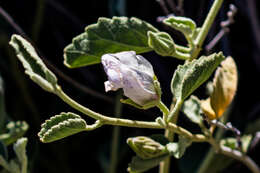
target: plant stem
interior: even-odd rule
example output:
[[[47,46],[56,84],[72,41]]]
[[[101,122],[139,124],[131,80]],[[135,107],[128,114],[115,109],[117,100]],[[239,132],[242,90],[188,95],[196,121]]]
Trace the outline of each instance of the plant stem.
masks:
[[[173,112],[175,112],[174,116],[173,116],[169,122],[176,125],[178,120],[179,111],[181,107],[182,103],[178,102],[177,102],[169,113],[170,115]],[[171,157],[169,157],[164,160],[164,161],[160,163],[159,173],[169,173],[170,171],[170,167]],[[171,142],[175,141],[174,140],[174,132],[169,130],[170,129],[166,129],[165,132],[165,137]],[[168,119],[169,118],[165,119],[168,120]]]
[[[169,113],[168,117],[167,122],[171,122],[176,121],[177,123],[177,117],[182,106],[183,102],[184,101],[177,101],[175,105],[174,106],[174,107]]]
[[[108,125],[113,125],[129,127],[141,128],[160,129],[164,129],[166,128],[173,132],[191,139],[194,142],[206,142],[208,139],[204,135],[200,134],[193,134],[187,130],[172,123],[168,123],[167,127],[165,127],[156,122],[139,121],[126,119],[116,118],[109,117],[98,113],[91,110],[81,105],[72,99],[67,95],[63,92],[60,86],[56,86],[56,89],[55,94],[58,96],[66,103],[80,112],[93,118],[97,120],[100,120],[102,124],[103,125],[107,124]]]
[[[244,154],[237,150],[233,150],[230,148],[223,146],[221,146],[219,152],[220,153],[222,154],[230,157],[240,161],[246,165],[253,173],[260,173],[260,170],[257,164],[248,156]]]
[[[168,114],[169,114],[169,110],[165,104],[164,104],[161,100],[157,106],[163,114],[163,119],[164,121],[167,120]]]
[[[191,59],[195,59],[198,55],[201,49],[203,42],[204,42],[207,35],[209,31],[210,27],[211,27],[218,12],[223,2],[223,0],[215,0],[206,18],[198,35],[195,41],[194,40],[195,45],[195,49],[192,54],[191,57]]]
[[[119,139],[120,131],[120,127],[118,126],[114,126],[116,127],[113,127],[112,141],[111,146],[111,155],[110,162],[109,173],[115,173],[117,172],[116,167],[117,169],[118,157]],[[119,118],[122,112],[122,102],[121,104],[120,100],[122,96],[122,92],[118,92],[115,99],[115,117],[118,118]]]

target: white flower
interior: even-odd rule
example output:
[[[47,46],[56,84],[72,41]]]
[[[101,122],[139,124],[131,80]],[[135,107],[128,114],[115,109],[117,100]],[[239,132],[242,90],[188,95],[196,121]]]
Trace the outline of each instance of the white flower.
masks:
[[[124,94],[126,96],[136,103],[142,106],[150,102],[158,99],[158,95],[155,90],[154,83],[154,73],[152,65],[143,57],[140,55],[136,55],[135,51],[127,51],[113,54],[107,54],[103,55],[101,60],[105,71],[108,77],[108,81],[105,82],[105,90],[106,92],[111,90],[115,91],[120,88],[123,88]]]

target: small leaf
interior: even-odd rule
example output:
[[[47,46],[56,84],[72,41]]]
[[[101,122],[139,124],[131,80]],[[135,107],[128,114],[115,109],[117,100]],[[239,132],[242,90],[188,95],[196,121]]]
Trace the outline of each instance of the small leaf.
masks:
[[[183,105],[182,110],[185,114],[192,122],[197,124],[201,126],[203,123],[203,119],[201,115],[200,114],[201,109],[200,108],[200,101],[197,97],[192,95],[189,99],[185,101]]]
[[[163,21],[166,25],[168,25],[181,32],[185,35],[188,36],[192,36],[196,28],[196,23],[192,20],[190,18],[175,16],[171,16],[169,17]]]
[[[66,137],[80,132],[86,130],[87,126],[86,122],[78,115],[68,112],[70,113],[61,113],[60,115],[56,115],[48,120],[47,119],[43,125],[42,123],[41,130],[38,134],[38,137],[39,135],[41,141],[45,143],[52,142]]]
[[[21,173],[26,171],[23,170],[27,170],[27,166],[28,160],[26,153],[26,147],[28,140],[28,139],[23,137],[23,138],[18,139],[14,145],[13,144],[13,148],[19,161],[20,165]]]
[[[210,100],[211,106],[214,111],[216,115],[216,118],[220,118],[223,114],[233,99],[236,92],[237,86],[238,77],[236,65],[234,61],[231,57],[227,57],[221,64],[221,67],[218,68],[215,74],[213,82],[213,91],[210,96]]]
[[[22,37],[16,34],[12,35],[11,40],[9,43],[14,49],[17,56],[23,65],[25,69],[25,73],[30,76],[31,79],[45,90],[49,92],[54,92],[54,88],[57,83],[57,79],[55,75],[48,69],[40,58],[31,44],[26,40]]]
[[[162,56],[173,56],[176,50],[175,49],[175,45],[173,40],[169,34],[165,32],[154,32],[148,31],[148,43],[151,48],[158,54]]]
[[[203,56],[198,59],[194,59],[194,60],[183,65],[179,65],[173,76],[171,83],[171,90],[175,97],[177,101],[182,101],[184,100],[195,90],[208,79],[220,63],[224,58],[223,54],[221,52],[217,54],[216,53],[209,56]]]
[[[9,122],[6,127],[7,127],[8,133],[2,134],[0,136],[0,140],[7,146],[13,143],[14,142],[19,138],[23,136],[28,129],[29,128],[28,124],[24,121],[18,121],[16,122]]]
[[[190,139],[180,136],[179,135],[179,139],[178,143],[172,142],[173,143],[168,143],[166,146],[166,148],[170,154],[171,155],[178,159],[182,157],[184,154],[188,146],[189,147],[191,145],[192,141]]]
[[[223,139],[220,141],[220,145],[227,147],[228,147],[234,150],[235,149],[237,149],[238,145],[237,146],[238,142],[236,138],[232,138],[230,137],[228,138]]]
[[[134,51],[138,54],[151,51],[153,50],[148,46],[148,39],[147,32],[150,31],[154,32],[158,32],[158,30],[148,23],[136,18],[118,17],[114,17],[111,19],[105,18],[101,17],[103,18],[99,18],[97,23],[87,26],[84,33],[81,34],[73,39],[72,44],[68,45],[64,50],[64,64],[70,68],[74,68],[100,63],[102,54],[121,52],[124,51]]]
[[[248,135],[244,135],[241,137],[242,147],[242,151],[245,153],[247,153],[249,147],[253,138],[254,137],[250,134]]]
[[[222,139],[220,142],[221,145],[228,147],[234,150],[237,149],[238,149],[238,142],[236,138],[230,137],[228,138]],[[241,138],[241,145],[242,145],[241,147],[243,152],[246,153],[250,145],[252,139],[252,135],[243,135]]]
[[[137,156],[133,157],[131,163],[130,163],[128,168],[128,172],[133,173],[141,173],[153,168],[157,166],[160,162],[164,160],[168,157],[170,156],[167,154],[165,155],[163,155],[155,158],[149,159],[144,160]]]

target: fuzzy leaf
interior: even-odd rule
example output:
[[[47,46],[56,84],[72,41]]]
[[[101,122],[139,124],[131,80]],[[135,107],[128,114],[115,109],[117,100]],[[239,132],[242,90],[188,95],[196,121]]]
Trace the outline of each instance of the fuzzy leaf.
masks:
[[[191,37],[194,32],[196,28],[196,23],[192,20],[188,18],[184,17],[175,16],[171,16],[169,17],[163,21],[166,25],[168,25],[188,36],[189,34]]]
[[[238,149],[238,142],[236,138],[229,137],[229,138],[222,139],[220,142],[221,145],[228,147],[232,149]],[[241,138],[241,142],[242,146],[241,147],[243,152],[246,153],[248,149],[252,139],[252,135],[243,135]]]
[[[203,123],[203,119],[201,115],[200,114],[200,101],[197,97],[192,95],[189,99],[185,101],[183,105],[182,110],[187,117],[194,123],[199,124],[197,125],[202,125]]]
[[[154,32],[148,31],[148,43],[151,48],[153,48],[156,53],[162,56],[173,56],[176,50],[175,49],[175,45],[173,40],[169,34],[165,32]]]
[[[20,165],[21,173],[26,171],[23,170],[27,170],[27,166],[28,160],[26,153],[26,147],[28,140],[28,139],[23,137],[23,138],[18,139],[14,145],[13,144],[13,148],[19,161]]]
[[[23,65],[25,69],[25,73],[30,76],[31,79],[41,87],[45,90],[49,92],[54,92],[54,87],[57,83],[57,79],[55,75],[48,69],[40,58],[31,44],[26,40],[22,37],[16,34],[12,35],[11,40],[9,43],[14,49],[17,56]]]
[[[133,173],[141,173],[153,168],[157,166],[162,161],[168,157],[170,156],[167,154],[165,155],[163,155],[155,158],[149,159],[144,160],[137,156],[133,157],[131,163],[130,163],[128,168],[128,172]]]
[[[6,127],[7,127],[8,133],[2,134],[0,136],[0,140],[7,146],[13,143],[14,142],[19,138],[23,136],[28,129],[29,128],[28,124],[24,121],[18,121],[16,122],[9,122]]]
[[[237,86],[238,77],[236,65],[234,61],[231,57],[227,57],[221,64],[221,67],[218,68],[215,74],[213,82],[213,91],[210,96],[210,100],[211,106],[214,111],[216,115],[216,118],[220,118],[223,114],[233,99],[236,92]]]
[[[73,68],[100,63],[102,54],[121,52],[124,51],[134,51],[138,54],[153,50],[148,46],[148,41],[147,32],[150,31],[154,32],[158,32],[158,30],[148,23],[136,18],[118,17],[114,17],[111,19],[101,17],[96,24],[93,24],[86,27],[85,32],[81,34],[73,39],[72,44],[69,44],[64,50],[64,63],[68,68]]]
[[[182,101],[184,100],[195,90],[208,79],[220,63],[224,58],[223,54],[221,52],[217,54],[216,53],[209,56],[203,56],[198,59],[196,59],[183,65],[179,65],[173,76],[171,83],[171,90],[175,97],[177,101]]]
[[[86,130],[87,126],[86,122],[78,115],[68,112],[70,113],[61,113],[60,115],[56,115],[52,117],[48,120],[47,119],[43,125],[42,123],[41,130],[38,134],[38,137],[39,135],[41,141],[45,143],[52,142],[66,137],[80,132]]]
[[[168,143],[166,146],[166,148],[170,154],[171,155],[178,159],[182,157],[184,154],[187,148],[188,147],[190,146],[192,142],[191,140],[181,136],[179,136],[179,140],[178,143],[172,142],[173,143]]]

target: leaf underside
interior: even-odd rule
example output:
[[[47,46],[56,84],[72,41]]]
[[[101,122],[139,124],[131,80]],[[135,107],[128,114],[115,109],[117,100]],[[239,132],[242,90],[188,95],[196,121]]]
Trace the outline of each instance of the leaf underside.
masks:
[[[36,51],[32,45],[26,40],[22,37],[14,34],[13,36],[12,34],[11,41],[8,43],[14,48],[16,55],[23,65],[24,69],[25,67],[25,72],[33,81],[39,85],[44,89],[49,92],[53,92],[54,88],[54,85],[58,84],[57,83],[57,79],[55,75],[49,70],[38,55]]]

